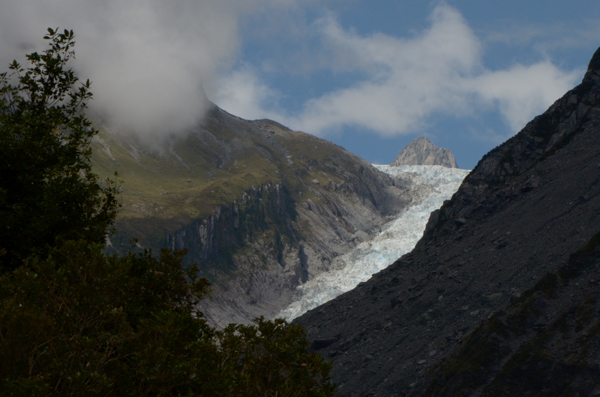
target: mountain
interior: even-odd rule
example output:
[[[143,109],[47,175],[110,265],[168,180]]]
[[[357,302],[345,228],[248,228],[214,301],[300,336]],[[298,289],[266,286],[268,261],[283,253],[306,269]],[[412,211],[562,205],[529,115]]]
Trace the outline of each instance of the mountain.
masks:
[[[392,166],[409,165],[438,165],[450,168],[458,168],[456,161],[453,154],[450,149],[437,147],[425,137],[420,137],[412,141],[404,148],[390,165]]]
[[[425,187],[414,184],[409,178],[392,177],[379,171],[364,160],[329,142],[301,132],[296,132],[270,120],[249,121],[234,116],[214,106],[199,125],[185,134],[173,134],[151,143],[133,134],[103,128],[93,141],[93,168],[101,177],[110,177],[116,170],[123,181],[121,198],[123,206],[116,223],[116,234],[110,237],[107,248],[111,253],[150,248],[156,253],[160,248],[188,249],[187,262],[199,263],[201,273],[211,281],[213,287],[212,300],[200,302],[205,314],[214,324],[222,326],[230,322],[246,323],[259,315],[272,316],[292,301],[297,287],[331,267],[332,260],[379,232],[381,226],[409,206],[422,200]]]
[[[425,234],[413,251],[353,290],[309,312],[295,321],[306,328],[314,349],[334,361],[332,376],[342,394],[353,396],[515,396],[534,395],[555,396],[600,395],[600,186],[600,49],[594,54],[582,83],[553,104],[545,113],[528,123],[522,131],[483,157],[452,198],[431,216]]]

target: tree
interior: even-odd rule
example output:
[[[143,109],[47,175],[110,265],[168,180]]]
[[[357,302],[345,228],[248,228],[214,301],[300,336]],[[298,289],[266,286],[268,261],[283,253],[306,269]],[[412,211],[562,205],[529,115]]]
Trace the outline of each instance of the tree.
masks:
[[[73,47],[75,43],[73,31],[58,32],[48,28],[49,49],[40,54],[35,52],[26,56],[30,65],[26,70],[14,60],[10,67],[10,73],[0,73],[0,264],[2,270],[15,269],[33,252],[43,253],[61,241],[83,239],[92,242],[104,242],[108,228],[114,220],[117,207],[115,181],[107,180],[102,187],[91,168],[89,142],[97,132],[82,112],[92,97],[89,80],[75,88],[78,79],[72,70],[66,68],[67,62],[74,57]]]
[[[12,75],[0,74],[0,238],[3,254],[0,259],[4,271],[0,275],[0,396],[232,396],[256,397],[279,396],[325,397],[334,395],[335,386],[330,383],[331,364],[310,350],[304,330],[283,320],[269,321],[257,319],[254,325],[231,325],[221,332],[210,327],[197,309],[197,302],[209,293],[209,283],[198,275],[197,265],[182,267],[185,251],[161,250],[160,261],[147,252],[120,256],[103,253],[104,238],[114,218],[117,205],[115,184],[109,180],[103,188],[89,167],[90,151],[88,144],[95,131],[81,112],[91,97],[88,81],[75,91],[70,91],[77,79],[64,63],[73,56],[74,32],[57,33],[49,28],[50,49],[40,55],[34,53],[27,56],[32,65],[26,72],[15,62],[11,65]],[[18,84],[10,85],[9,78],[17,78]]]
[[[47,258],[29,258],[25,266],[0,277],[0,395],[5,396],[208,396],[213,397],[332,396],[335,390],[329,379],[330,365],[321,356],[310,352],[304,331],[297,325],[289,325],[283,320],[268,321],[257,318],[255,325],[231,325],[219,332],[211,328],[196,308],[197,301],[208,293],[208,282],[196,276],[198,267],[182,268],[181,262],[185,253],[162,250],[160,261],[148,253],[121,257],[102,254],[102,246],[79,242],[66,242],[59,248],[51,249]]]
[[[196,299],[206,294],[208,286],[205,280],[196,278],[193,267],[186,272],[181,266],[182,252],[172,254],[164,249],[159,261],[148,253],[119,257],[102,254],[102,245],[68,241],[59,248],[51,249],[47,258],[27,258],[27,265],[0,277],[0,395],[56,396],[67,395],[176,395],[180,392],[202,390],[198,379],[212,379],[206,374],[213,370],[217,357],[212,330],[195,310]]]

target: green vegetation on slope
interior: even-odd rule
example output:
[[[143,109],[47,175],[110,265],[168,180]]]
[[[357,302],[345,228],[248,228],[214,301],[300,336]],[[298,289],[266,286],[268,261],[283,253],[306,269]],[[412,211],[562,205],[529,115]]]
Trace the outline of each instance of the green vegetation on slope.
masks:
[[[270,138],[270,147],[258,135],[258,129],[241,136],[215,121],[220,110],[214,110],[202,126],[182,136],[174,135],[161,141],[159,146],[151,146],[135,134],[110,131],[103,128],[95,139],[92,163],[95,171],[102,176],[112,175],[117,170],[123,182],[123,209],[120,213],[119,218],[145,218],[153,216],[161,218],[177,217],[184,214],[192,218],[202,218],[212,213],[217,205],[227,204],[240,198],[242,194],[253,186],[257,188],[268,183],[285,183],[296,200],[308,194],[304,186],[311,186],[316,179],[322,184],[343,182],[334,168],[351,166],[350,162],[337,156],[339,148],[307,134],[291,131],[279,126],[268,125],[275,132]]]
[[[202,222],[216,216],[222,226],[224,221],[217,214],[233,212],[239,213],[241,223],[250,210],[265,214],[262,230],[250,225],[244,225],[254,232],[276,229],[277,233],[284,234],[290,229],[288,222],[294,214],[275,213],[260,201],[270,196],[264,190],[277,185],[285,190],[285,199],[292,203],[302,203],[309,199],[318,202],[322,199],[322,193],[347,183],[364,171],[357,158],[334,144],[301,132],[295,132],[269,120],[248,121],[240,119],[214,107],[199,126],[183,134],[175,134],[151,144],[134,133],[102,129],[93,141],[94,154],[92,160],[94,171],[103,177],[117,171],[122,182],[121,198],[123,206],[117,219],[117,234],[110,238],[115,252],[124,252],[130,248],[129,240],[136,237],[141,247],[156,249],[173,245],[169,243],[170,236],[187,229],[194,234],[189,225],[200,226]],[[230,259],[213,256],[214,267],[226,269],[234,251],[241,248],[245,239],[249,237],[243,230],[236,230],[236,244],[228,245],[228,240],[218,242]],[[203,249],[201,245],[186,245],[192,252],[193,261],[199,261],[203,270],[210,253],[197,251]],[[295,235],[300,238],[310,225],[294,224]],[[285,209],[295,212],[294,205],[289,204]],[[233,215],[226,221],[233,222]]]

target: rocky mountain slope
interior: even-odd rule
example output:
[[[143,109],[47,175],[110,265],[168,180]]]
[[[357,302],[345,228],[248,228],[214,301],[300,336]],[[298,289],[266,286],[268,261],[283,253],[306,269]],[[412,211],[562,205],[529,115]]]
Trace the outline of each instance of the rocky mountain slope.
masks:
[[[246,322],[260,315],[271,316],[290,303],[296,287],[330,267],[332,259],[344,253],[379,231],[380,226],[423,196],[424,188],[400,177],[391,177],[377,170],[364,160],[329,142],[301,132],[295,132],[270,120],[247,121],[231,115],[215,106],[196,129],[150,144],[131,134],[103,129],[93,143],[93,169],[102,176],[109,176],[116,170],[123,181],[122,208],[116,224],[117,233],[110,238],[108,251],[122,252],[132,249],[152,248],[188,249],[187,262],[198,262],[202,273],[213,283],[213,300],[202,302],[205,313],[215,324],[224,325],[230,322]],[[129,242],[133,238],[138,239],[134,246]]]
[[[307,328],[315,350],[334,360],[333,379],[338,383],[340,393],[352,396],[581,396],[600,395],[600,169],[600,49],[593,57],[582,83],[533,120],[518,134],[484,156],[450,201],[431,217],[425,234],[412,252],[355,289],[295,320]]]
[[[439,165],[450,168],[458,168],[455,158],[450,149],[437,147],[425,137],[421,137],[413,140],[404,148],[390,165],[392,166],[409,165]]]

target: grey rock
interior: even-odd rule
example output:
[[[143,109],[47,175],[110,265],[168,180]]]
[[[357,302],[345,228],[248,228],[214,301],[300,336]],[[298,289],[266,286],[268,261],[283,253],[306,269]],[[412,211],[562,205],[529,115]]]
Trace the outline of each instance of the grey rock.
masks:
[[[329,339],[315,340],[312,343],[310,348],[314,351],[326,348],[337,342],[337,339],[333,338]]]
[[[450,168],[458,168],[455,158],[450,149],[444,148],[440,148],[435,145],[425,137],[420,137],[410,142],[400,153],[394,161],[390,164],[391,166],[408,165],[438,165]]]
[[[310,154],[294,155],[294,164],[284,163],[286,167],[294,167],[303,163],[334,183],[326,183],[312,178],[302,184],[300,190],[308,193],[309,199],[294,198],[280,183],[266,184],[246,193],[234,203],[220,207],[208,218],[193,221],[177,231],[168,233],[163,244],[174,249],[189,248],[188,259],[202,265],[219,256],[225,247],[233,252],[232,264],[207,271],[212,285],[212,299],[202,301],[199,305],[209,322],[219,328],[233,322],[247,324],[260,315],[270,319],[297,298],[297,287],[321,273],[336,268],[335,258],[376,235],[380,230],[380,226],[412,204],[420,203],[430,186],[414,184],[409,178],[393,178],[379,171],[366,161],[336,145],[301,132],[292,131],[272,121],[267,120],[249,121],[240,119],[216,108],[213,122],[239,135],[238,141],[244,144],[250,139],[263,139],[264,133],[274,128],[278,133],[262,145],[271,147],[271,151],[262,153],[268,160],[278,154],[287,159],[287,145],[293,145],[301,138],[327,148],[328,159],[321,163],[310,160]],[[264,233],[254,233],[242,237],[243,249],[234,243],[240,239],[235,230],[253,230],[256,213],[244,213],[244,208],[253,211],[266,202],[275,203],[277,208],[270,206],[264,208],[271,212],[266,220],[279,226],[282,243],[280,247]],[[278,176],[290,172],[281,167]]]
[[[360,230],[356,232],[354,236],[358,242],[361,242],[369,240],[370,238],[369,234],[361,230]]]
[[[456,225],[461,226],[465,224],[466,223],[466,219],[464,218],[459,218],[455,219],[455,221]]]

